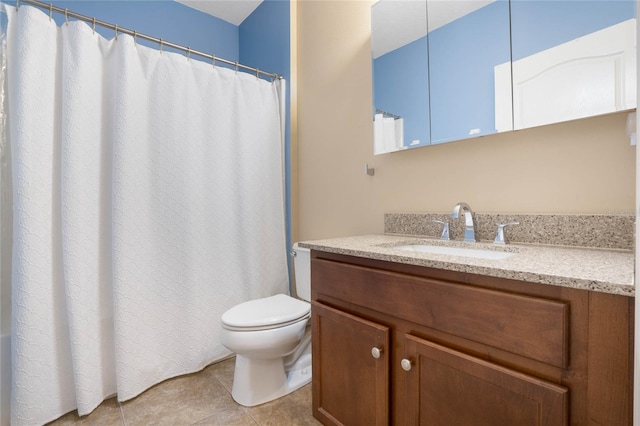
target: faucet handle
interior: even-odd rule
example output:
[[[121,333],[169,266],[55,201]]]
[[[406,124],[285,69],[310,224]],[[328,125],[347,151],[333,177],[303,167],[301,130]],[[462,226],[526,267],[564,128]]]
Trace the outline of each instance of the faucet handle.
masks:
[[[494,241],[494,244],[502,244],[502,245],[506,244],[506,240],[505,236],[504,229],[506,226],[519,225],[519,222],[508,222],[510,223],[500,224],[498,226],[496,237]]]
[[[445,240],[450,240],[449,229],[449,223],[444,221],[433,219],[432,222],[437,223],[439,223],[443,225],[443,230],[440,239]]]

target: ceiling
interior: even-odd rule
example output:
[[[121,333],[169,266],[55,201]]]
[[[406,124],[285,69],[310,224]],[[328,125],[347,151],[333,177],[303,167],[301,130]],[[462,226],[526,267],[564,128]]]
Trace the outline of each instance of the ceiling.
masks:
[[[404,45],[423,37],[427,31],[427,3],[423,0],[379,0],[372,8],[372,51],[375,58]],[[221,19],[238,26],[260,5],[263,0],[175,0],[180,3]],[[428,26],[431,31],[469,13],[470,13],[496,0],[428,0]]]
[[[237,26],[241,24],[247,16],[248,16],[261,4],[262,0],[175,0],[180,3],[229,22]]]

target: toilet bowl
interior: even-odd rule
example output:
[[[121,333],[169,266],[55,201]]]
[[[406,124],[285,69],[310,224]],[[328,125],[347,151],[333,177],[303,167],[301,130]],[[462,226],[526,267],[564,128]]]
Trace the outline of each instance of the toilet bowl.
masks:
[[[297,295],[307,301],[281,294],[245,302],[231,308],[222,315],[222,344],[236,354],[236,360],[232,393],[234,400],[243,406],[253,406],[265,403],[283,396],[311,382],[311,364],[310,297],[310,253],[308,249],[301,248],[294,244],[293,250]]]

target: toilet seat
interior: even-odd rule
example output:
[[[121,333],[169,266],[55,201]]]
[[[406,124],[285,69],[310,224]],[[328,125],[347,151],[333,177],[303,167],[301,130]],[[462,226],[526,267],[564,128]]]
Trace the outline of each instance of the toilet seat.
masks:
[[[310,317],[310,303],[282,294],[277,295],[241,303],[228,310],[222,315],[221,320],[223,327],[228,330],[241,331],[253,331],[264,330],[282,327],[304,320]]]

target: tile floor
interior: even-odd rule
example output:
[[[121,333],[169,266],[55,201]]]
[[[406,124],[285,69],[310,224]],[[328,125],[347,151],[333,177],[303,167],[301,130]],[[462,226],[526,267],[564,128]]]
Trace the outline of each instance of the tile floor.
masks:
[[[321,425],[312,416],[311,388],[310,384],[280,399],[255,407],[244,407],[236,403],[231,396],[235,357],[209,366],[200,372],[168,380],[153,387],[132,400],[120,403],[113,398],[104,402],[88,416],[81,418],[74,411],[49,424],[55,426],[78,425],[107,425],[111,426],[160,425],[176,426],[189,425],[245,425],[249,426],[266,425],[282,426],[297,425]]]

